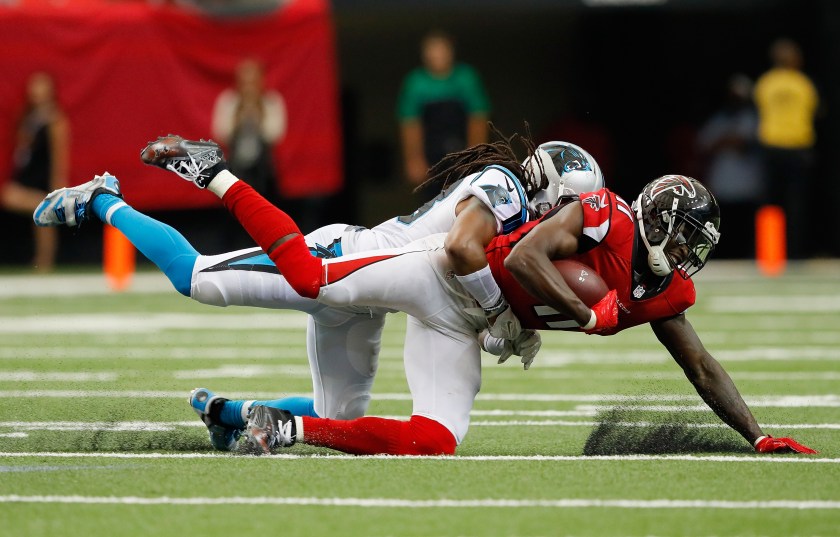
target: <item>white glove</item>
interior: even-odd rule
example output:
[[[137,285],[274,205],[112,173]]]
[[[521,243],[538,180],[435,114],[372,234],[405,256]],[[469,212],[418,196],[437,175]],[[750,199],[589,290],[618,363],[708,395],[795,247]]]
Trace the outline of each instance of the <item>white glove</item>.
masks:
[[[528,370],[532,364],[541,346],[541,335],[535,330],[523,330],[520,335],[512,342],[513,352],[520,357],[525,370]]]
[[[482,348],[491,354],[499,356],[498,364],[506,362],[508,358],[514,354],[520,356],[525,370],[529,369],[534,360],[536,355],[541,347],[541,337],[537,331],[528,329],[523,331],[516,339],[510,340],[495,338],[487,332],[482,332],[479,337],[482,344]]]
[[[508,304],[505,309],[496,316],[492,324],[489,328],[489,334],[494,337],[509,340],[515,340],[522,332],[522,328],[519,320],[514,314]]]

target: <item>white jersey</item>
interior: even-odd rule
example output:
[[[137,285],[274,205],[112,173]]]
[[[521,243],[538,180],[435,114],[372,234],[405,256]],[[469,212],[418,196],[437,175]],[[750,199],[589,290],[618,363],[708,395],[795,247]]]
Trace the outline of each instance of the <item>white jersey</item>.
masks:
[[[191,297],[199,302],[220,306],[236,305],[269,308],[292,309],[309,313],[307,349],[312,372],[315,410],[322,417],[352,419],[365,414],[376,369],[385,314],[395,310],[390,306],[344,304],[336,307],[297,295],[278,271],[272,260],[258,247],[214,256],[199,256],[193,269]],[[332,259],[374,250],[403,247],[411,242],[414,249],[442,248],[442,234],[450,231],[455,222],[457,204],[472,195],[488,206],[496,220],[498,233],[508,233],[528,221],[527,198],[519,180],[505,167],[492,165],[455,183],[410,215],[395,218],[370,229],[342,224],[321,227],[304,237],[312,255]],[[454,324],[457,337],[444,337],[470,350],[465,365],[448,357],[462,355],[461,349],[443,345],[435,360],[452,361],[452,365],[434,367],[430,370],[459,384],[465,378],[470,381],[462,400],[438,402],[451,407],[457,418],[434,411],[435,402],[423,396],[415,404],[415,413],[438,420],[449,428],[459,441],[465,433],[477,379],[478,349],[474,326],[464,325],[464,304],[457,302],[451,313],[463,324]],[[406,370],[412,386],[431,396],[438,392],[429,383],[442,382],[441,394],[449,393],[447,380],[428,376],[427,350],[435,348],[412,336],[412,349],[406,348]],[[421,290],[440,282],[441,275],[427,271],[423,279],[414,280],[413,289]],[[463,375],[450,368],[469,367],[470,374]],[[423,317],[421,332],[426,333],[425,325],[435,322]],[[452,300],[461,295],[448,293],[441,300]],[[400,265],[388,263],[388,267],[400,269]],[[447,333],[452,329],[448,325],[440,329]],[[437,341],[432,334],[429,344]],[[420,321],[409,320],[410,325]]]
[[[449,186],[434,198],[409,215],[399,216],[369,229],[359,228],[349,228],[342,233],[341,242],[342,254],[350,254],[369,250],[400,247],[427,236],[450,231],[456,219],[456,206],[462,201],[472,196],[484,203],[496,218],[497,234],[509,232],[528,221],[528,200],[521,184],[514,174],[502,166],[490,165],[482,171],[472,174]]]

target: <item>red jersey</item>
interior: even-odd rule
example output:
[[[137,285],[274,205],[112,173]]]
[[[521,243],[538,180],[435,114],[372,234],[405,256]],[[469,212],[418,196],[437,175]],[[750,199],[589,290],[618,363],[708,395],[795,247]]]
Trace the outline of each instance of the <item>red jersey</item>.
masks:
[[[617,327],[603,334],[609,335],[630,327],[673,316],[681,313],[695,303],[695,291],[693,281],[671,274],[659,291],[646,289],[642,283],[634,283],[632,267],[636,222],[632,209],[624,200],[607,189],[581,194],[580,199],[583,210],[583,232],[577,253],[569,258],[587,265],[600,275],[609,288],[617,291],[619,311]],[[564,315],[541,303],[526,292],[504,266],[504,261],[515,244],[540,222],[556,215],[560,210],[553,210],[539,220],[527,223],[506,235],[500,235],[493,239],[486,250],[488,262],[494,277],[523,327],[534,329],[577,329],[577,324]]]

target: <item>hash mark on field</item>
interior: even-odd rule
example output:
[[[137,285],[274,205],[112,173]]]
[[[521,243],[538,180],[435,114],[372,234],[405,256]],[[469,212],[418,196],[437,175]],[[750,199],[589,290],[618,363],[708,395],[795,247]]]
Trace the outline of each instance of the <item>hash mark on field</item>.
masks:
[[[290,505],[387,508],[604,508],[639,509],[794,509],[798,510],[829,509],[840,509],[840,501],[806,501],[784,500],[755,501],[689,500],[656,499],[652,500],[622,499],[553,499],[549,500],[533,499],[474,499],[458,500],[450,499],[414,500],[387,498],[377,498],[257,497],[165,497],[109,496],[105,497],[69,495],[29,496],[8,495],[0,497],[0,503],[97,504],[124,505]]]

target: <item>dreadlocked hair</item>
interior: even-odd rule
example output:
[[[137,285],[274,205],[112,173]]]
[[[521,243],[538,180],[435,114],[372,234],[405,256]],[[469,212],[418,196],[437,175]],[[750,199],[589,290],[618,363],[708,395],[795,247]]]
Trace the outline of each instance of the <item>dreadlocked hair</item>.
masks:
[[[523,167],[513,148],[514,142],[518,142],[527,151],[527,157],[535,156],[536,146],[532,139],[529,124],[525,122],[525,136],[515,133],[506,138],[491,122],[489,125],[492,135],[500,139],[493,142],[478,144],[464,150],[447,154],[427,171],[427,180],[415,188],[414,193],[433,185],[440,184],[441,190],[467,176],[481,171],[491,165],[498,165],[507,169],[519,179],[525,189],[528,199],[532,199],[536,192],[548,186],[548,180],[543,170],[541,161],[537,159],[541,176],[538,180],[531,171]]]

